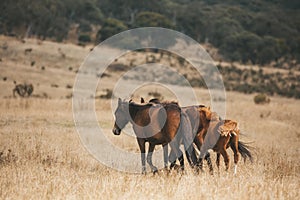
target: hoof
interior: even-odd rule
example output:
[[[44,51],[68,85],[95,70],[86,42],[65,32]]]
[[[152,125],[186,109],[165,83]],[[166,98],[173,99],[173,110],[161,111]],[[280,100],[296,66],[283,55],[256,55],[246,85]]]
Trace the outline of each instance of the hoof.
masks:
[[[157,174],[158,173],[158,169],[155,167],[156,168],[152,169],[153,174]]]
[[[146,173],[146,167],[144,166],[142,166],[142,174],[145,175]]]
[[[175,163],[171,163],[170,166],[170,170],[172,170],[175,166],[176,164]]]
[[[160,171],[164,174],[169,174],[171,172],[169,168],[167,167],[165,167]]]
[[[181,169],[181,166],[177,164],[175,164],[169,168],[171,169],[178,170],[180,167]]]
[[[142,174],[145,175],[146,175],[146,169],[142,169]]]
[[[204,170],[201,168],[197,167],[196,170],[196,172],[197,174],[204,173]]]

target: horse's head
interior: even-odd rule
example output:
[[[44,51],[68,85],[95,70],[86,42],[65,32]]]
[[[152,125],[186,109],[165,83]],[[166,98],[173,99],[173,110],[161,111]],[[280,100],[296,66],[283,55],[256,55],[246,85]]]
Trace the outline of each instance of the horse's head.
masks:
[[[118,106],[115,112],[115,121],[114,126],[112,132],[116,135],[120,135],[121,131],[126,125],[128,123],[130,118],[129,113],[129,102],[123,101],[119,98],[118,101]]]
[[[219,115],[215,112],[212,112],[211,115],[211,121],[219,121],[220,119]]]
[[[215,112],[211,111],[210,107],[201,107],[200,109],[200,113],[202,112],[205,117],[206,120],[209,121],[219,121],[220,119],[219,115]]]
[[[206,120],[210,121],[212,116],[212,111],[211,113],[210,107],[201,107],[200,109],[200,113],[201,111],[204,115],[206,119]]]

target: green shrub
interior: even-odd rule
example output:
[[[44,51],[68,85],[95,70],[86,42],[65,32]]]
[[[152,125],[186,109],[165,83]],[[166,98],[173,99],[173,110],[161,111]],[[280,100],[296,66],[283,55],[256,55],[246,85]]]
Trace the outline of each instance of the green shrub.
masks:
[[[114,35],[123,31],[127,30],[128,28],[123,22],[117,19],[111,18],[107,18],[104,22],[101,28],[98,32],[96,38],[96,43],[98,43],[105,40],[106,39]]]
[[[91,39],[89,35],[85,34],[81,34],[80,36],[79,34],[78,41],[81,42],[91,42]]]
[[[84,20],[82,20],[79,25],[78,30],[80,32],[85,32],[83,33],[90,32],[92,31],[92,28],[89,22]]]

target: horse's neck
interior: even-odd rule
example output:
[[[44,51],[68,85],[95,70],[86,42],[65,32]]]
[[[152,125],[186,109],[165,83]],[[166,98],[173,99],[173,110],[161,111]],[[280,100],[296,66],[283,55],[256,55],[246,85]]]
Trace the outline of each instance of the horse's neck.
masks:
[[[204,127],[208,127],[210,122],[211,121],[207,119],[205,113],[204,112],[200,112],[199,115],[200,121],[200,125],[202,125],[202,129]]]
[[[210,120],[209,123],[210,126],[215,126],[219,124],[220,124],[221,121],[219,119],[215,118],[214,118]]]

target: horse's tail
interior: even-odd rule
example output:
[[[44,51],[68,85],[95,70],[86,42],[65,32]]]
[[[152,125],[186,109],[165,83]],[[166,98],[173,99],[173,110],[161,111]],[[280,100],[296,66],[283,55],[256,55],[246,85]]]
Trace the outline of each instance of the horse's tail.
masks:
[[[244,161],[245,161],[247,157],[248,157],[251,162],[253,162],[253,158],[252,154],[249,149],[251,148],[253,148],[248,145],[240,141],[238,141],[238,149],[241,155],[244,159]]]

